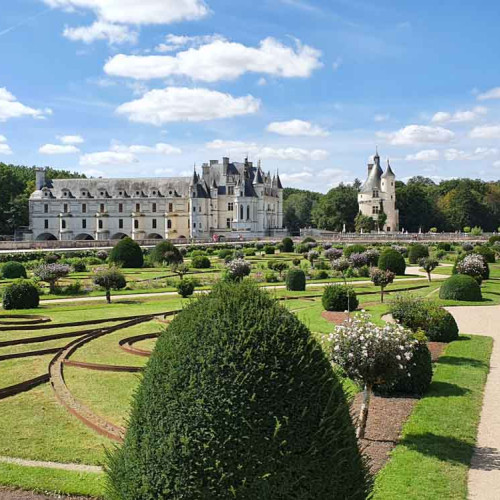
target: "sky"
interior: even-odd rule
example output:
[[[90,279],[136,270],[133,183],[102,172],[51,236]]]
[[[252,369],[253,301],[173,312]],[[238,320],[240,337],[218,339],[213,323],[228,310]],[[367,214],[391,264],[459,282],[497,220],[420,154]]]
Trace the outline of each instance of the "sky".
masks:
[[[475,2],[382,0],[23,0],[0,0],[0,162],[61,168],[101,177],[190,176],[194,166],[228,155],[233,161],[261,161],[264,171],[279,172],[284,186],[325,192],[342,182],[366,177],[366,163],[377,147],[383,162],[389,160],[399,180],[420,174],[437,180],[464,176],[492,180],[500,179],[500,57],[498,30],[500,3],[493,0]]]

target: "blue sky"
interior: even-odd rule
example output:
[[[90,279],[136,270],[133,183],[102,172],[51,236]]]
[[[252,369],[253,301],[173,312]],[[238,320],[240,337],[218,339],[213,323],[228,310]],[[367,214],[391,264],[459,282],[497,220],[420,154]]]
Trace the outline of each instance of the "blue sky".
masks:
[[[438,179],[463,176],[499,179],[500,162],[500,86],[498,38],[499,2],[483,1],[480,9],[472,2],[441,1],[293,0],[22,0],[9,2],[3,0],[0,19],[0,162],[59,167],[102,176],[154,176],[187,175],[194,166],[225,155],[240,161],[247,153],[252,161],[261,160],[264,170],[278,170],[286,186],[326,191],[337,183],[364,176],[368,159],[377,144],[382,158],[389,157],[399,179],[420,174]]]

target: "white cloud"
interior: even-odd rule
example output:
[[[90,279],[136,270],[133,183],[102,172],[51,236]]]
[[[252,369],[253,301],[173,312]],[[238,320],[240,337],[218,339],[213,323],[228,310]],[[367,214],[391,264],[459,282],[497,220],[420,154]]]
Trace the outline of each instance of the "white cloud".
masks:
[[[132,153],[125,152],[107,151],[102,152],[97,152],[93,153],[85,154],[80,157],[79,162],[81,166],[96,166],[101,165],[124,164],[128,164],[133,163],[138,161]]]
[[[440,158],[440,154],[438,150],[434,149],[430,149],[428,150],[423,150],[419,152],[414,154],[410,154],[406,156],[405,160],[410,161],[421,161],[425,162],[436,161]]]
[[[441,111],[434,114],[431,120],[434,123],[462,123],[474,121],[488,113],[487,112],[487,108],[480,106],[478,106],[471,110],[462,111],[458,111],[454,113],[444,112]]]
[[[444,156],[447,161],[464,160],[482,160],[488,157],[497,155],[500,151],[496,148],[491,148],[479,147],[474,150],[475,151],[469,152],[464,151],[453,148],[446,150]]]
[[[84,141],[83,137],[79,135],[65,135],[63,136],[57,136],[57,139],[63,144],[71,145],[82,144]]]
[[[0,87],[0,122],[6,122],[8,119],[25,116],[30,116],[37,119],[44,119],[44,115],[53,113],[50,109],[41,110],[32,108],[25,105],[18,101],[16,97],[5,88]]]
[[[185,20],[192,20],[202,18],[208,14],[209,10],[203,0],[42,0],[51,7],[68,10],[83,9],[88,9],[93,11],[99,19],[112,23],[132,24],[136,25],[147,24],[168,24]]]
[[[483,100],[500,99],[500,87],[495,87],[483,93],[478,94],[477,97],[478,100]]]
[[[231,141],[215,140],[206,144],[207,149],[218,150],[222,150],[231,155],[243,155],[250,154],[256,158],[301,161],[319,161],[324,160],[330,155],[327,151],[320,149],[308,149],[292,147],[283,147],[261,146],[256,143],[248,143],[241,141]]]
[[[470,131],[469,135],[471,138],[488,139],[500,139],[500,125],[486,125],[484,126],[479,126],[475,127]]]
[[[417,125],[409,125],[395,132],[390,133],[378,132],[377,136],[388,140],[391,145],[409,145],[423,143],[446,143],[452,141],[456,135],[452,131],[441,127],[436,127]]]
[[[267,131],[286,136],[327,136],[330,134],[320,127],[309,122],[297,119],[293,120],[280,122],[272,122],[267,127]]]
[[[76,146],[72,145],[47,144],[46,144],[39,148],[39,153],[43,154],[52,155],[70,154],[79,153],[80,151]]]
[[[170,34],[165,37],[165,41],[154,48],[158,52],[174,52],[178,50],[182,47],[186,47],[187,46],[192,47],[210,43],[217,40],[226,40],[223,36],[218,34],[208,35],[194,36],[176,35]]]
[[[258,48],[246,46],[242,44],[223,40],[217,40],[205,45],[179,52],[175,56],[165,55],[150,55],[146,56],[118,54],[111,58],[104,66],[105,72],[110,75],[140,79],[145,79],[165,78],[173,76],[188,77],[198,81],[213,82],[221,80],[233,80],[247,72],[268,74],[287,78],[296,77],[309,77],[315,69],[321,67],[319,51],[297,41],[296,48],[286,46],[272,38],[267,38],[261,41]]]
[[[63,36],[73,41],[81,41],[87,44],[89,44],[97,40],[106,40],[112,45],[127,43],[137,43],[138,34],[137,31],[130,30],[127,26],[115,24],[99,20],[88,26],[84,26],[73,28],[66,27],[63,32]]]
[[[154,146],[136,145],[125,146],[123,145],[116,145],[112,146],[111,150],[118,152],[126,152],[134,154],[157,154],[166,155],[181,154],[182,150],[169,144],[163,143],[158,143]]]
[[[377,122],[382,122],[387,121],[390,117],[390,115],[388,114],[377,114],[375,115],[374,116],[374,121]]]
[[[169,87],[164,89],[155,89],[148,92],[139,99],[122,104],[117,109],[118,113],[127,116],[130,121],[157,125],[161,125],[168,122],[196,122],[224,118],[228,118],[258,112],[261,101],[249,95],[242,97],[234,97],[229,94],[202,88],[191,88]]]
[[[1,135],[0,136],[0,154],[7,155],[13,154],[12,153],[12,151],[10,147],[7,143],[7,140],[5,136]]]

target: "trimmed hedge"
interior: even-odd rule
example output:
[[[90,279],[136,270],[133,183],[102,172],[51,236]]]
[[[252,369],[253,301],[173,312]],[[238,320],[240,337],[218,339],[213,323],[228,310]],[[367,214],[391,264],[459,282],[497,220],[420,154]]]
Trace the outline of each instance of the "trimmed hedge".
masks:
[[[138,243],[127,237],[121,240],[114,246],[109,255],[109,261],[125,268],[138,268],[143,267],[144,259],[142,250]]]
[[[384,250],[383,250],[379,257],[378,264],[379,269],[386,271],[390,271],[398,275],[405,275],[406,265],[404,258],[401,253],[393,249],[389,248]]]
[[[23,279],[21,278],[9,285],[4,289],[2,301],[3,308],[6,310],[19,309],[28,309],[37,308],[39,305],[39,293],[37,288],[32,281]]]
[[[496,262],[496,258],[494,250],[486,246],[479,245],[475,247],[474,246],[473,252],[483,257],[486,263],[494,263]]]
[[[158,265],[168,265],[182,263],[183,261],[183,257],[181,253],[177,247],[171,242],[167,240],[164,240],[157,244],[151,251],[149,255],[152,262]]]
[[[445,280],[440,289],[439,296],[442,299],[462,301],[481,301],[482,299],[481,288],[475,279],[471,276],[459,274],[456,274]]]
[[[13,261],[9,261],[1,266],[0,273],[3,279],[10,279],[27,278],[27,274],[25,268],[21,263]]]
[[[211,267],[211,263],[210,259],[206,256],[199,255],[194,257],[193,257],[191,261],[191,266],[196,269],[207,269]]]
[[[325,310],[330,311],[353,311],[358,307],[359,303],[355,292],[352,287],[343,285],[330,285],[325,287],[322,297],[322,304]]]
[[[287,290],[292,291],[305,291],[306,287],[306,279],[304,271],[301,269],[293,268],[287,271],[286,278],[286,286]]]
[[[275,247],[271,245],[265,245],[263,249],[265,254],[268,255],[274,255],[275,253]]]
[[[290,253],[294,251],[294,244],[292,239],[288,237],[285,237],[282,241],[281,243],[283,252]]]
[[[352,254],[357,253],[361,254],[367,250],[366,246],[359,244],[353,244],[348,246],[343,249],[343,253],[346,258],[349,258]]]
[[[409,246],[408,257],[410,264],[417,264],[419,261],[421,259],[429,256],[429,251],[427,246],[420,244],[414,243]]]
[[[160,337],[145,370],[142,382],[133,399],[130,421],[123,446],[115,450],[107,460],[108,498],[124,500],[189,499],[253,499],[258,500],[293,499],[307,500],[334,499],[363,500],[369,496],[370,483],[357,444],[346,398],[340,381],[322,350],[309,331],[295,316],[252,283],[245,282],[238,284],[217,283],[212,292],[192,302],[173,319],[165,334]]]

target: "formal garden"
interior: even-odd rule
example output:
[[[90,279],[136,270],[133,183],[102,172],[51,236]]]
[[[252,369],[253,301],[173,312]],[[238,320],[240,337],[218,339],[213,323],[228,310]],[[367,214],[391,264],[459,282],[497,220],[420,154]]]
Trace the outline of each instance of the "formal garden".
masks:
[[[472,459],[493,339],[460,331],[452,313],[455,306],[500,305],[500,237],[479,245],[469,243],[341,245],[311,239],[176,247],[165,240],[147,251],[126,238],[110,250],[0,254],[0,290],[4,304],[0,314],[0,485],[30,490],[117,499],[198,498],[395,498],[404,499],[467,498],[467,474]]]

